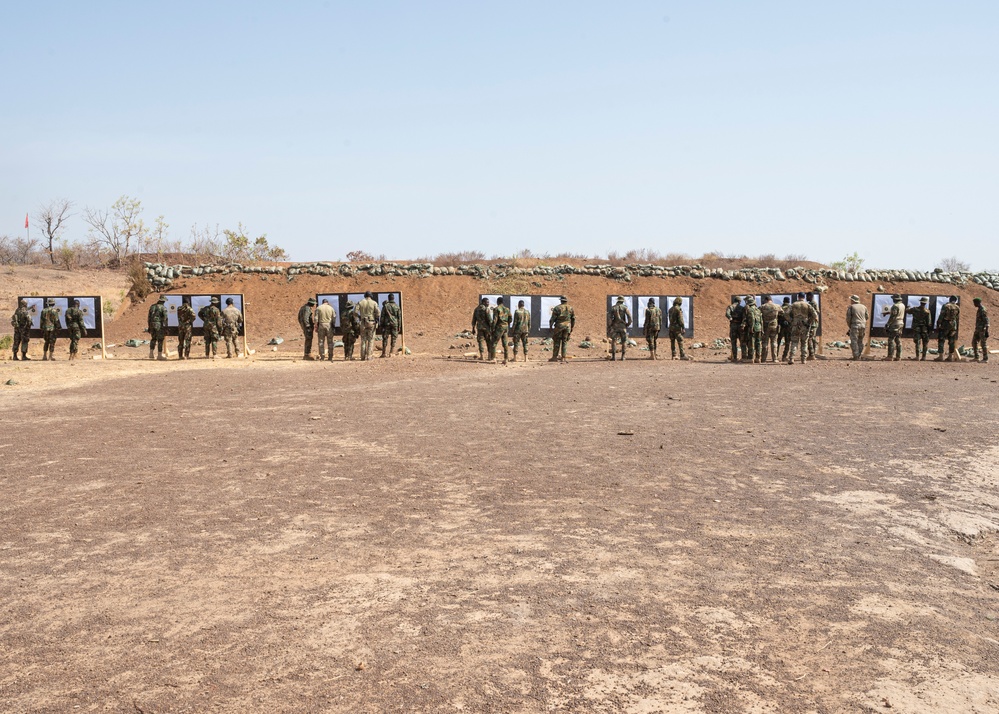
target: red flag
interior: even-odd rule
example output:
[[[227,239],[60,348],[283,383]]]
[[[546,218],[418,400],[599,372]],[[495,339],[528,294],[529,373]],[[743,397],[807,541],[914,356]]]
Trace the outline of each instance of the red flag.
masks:
[[[29,227],[29,222],[28,215],[26,212],[25,222],[25,226],[24,226],[27,230]]]

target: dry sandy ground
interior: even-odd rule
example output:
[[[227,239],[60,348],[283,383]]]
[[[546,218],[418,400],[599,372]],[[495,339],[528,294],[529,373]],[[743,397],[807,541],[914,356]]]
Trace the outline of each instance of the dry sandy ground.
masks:
[[[333,365],[290,361],[2,363],[0,383],[15,375],[20,384],[0,387],[0,710],[11,712],[999,712],[998,375],[994,365],[831,361],[792,367],[637,361],[506,366],[413,358]]]

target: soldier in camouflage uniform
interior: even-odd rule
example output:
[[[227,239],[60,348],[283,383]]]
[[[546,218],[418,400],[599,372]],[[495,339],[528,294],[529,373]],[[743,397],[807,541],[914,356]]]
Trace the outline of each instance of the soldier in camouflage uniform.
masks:
[[[327,358],[327,346],[328,348],[328,357],[329,361],[333,361],[334,346],[335,340],[334,338],[336,315],[335,311],[327,299],[323,297],[322,304],[317,307],[314,314],[316,326],[316,335],[318,339],[318,345],[319,359],[323,360]]]
[[[888,318],[886,325],[888,348],[888,354],[883,361],[900,361],[902,349],[901,344],[901,335],[904,329],[905,309],[901,294],[892,295],[893,305],[887,310]]]
[[[943,306],[938,317],[936,327],[938,335],[938,355],[935,361],[944,361],[944,345],[946,340],[949,350],[946,361],[961,361],[956,349],[956,343],[958,335],[960,310],[957,296],[952,295],[948,303]]]
[[[549,326],[553,333],[553,357],[548,361],[560,361],[565,362],[567,345],[575,323],[574,309],[568,304],[567,296],[560,296],[560,304],[552,309],[550,319]]]
[[[380,320],[380,326],[382,338],[382,352],[381,357],[384,358],[395,353],[397,337],[399,333],[402,320],[400,307],[395,301],[394,294],[389,294],[386,303],[383,303]]]
[[[59,312],[54,299],[50,298],[45,302],[47,306],[42,312],[40,318],[40,325],[43,335],[43,343],[44,349],[43,360],[54,360],[54,353],[57,337],[57,332],[60,327]]]
[[[632,316],[622,296],[618,296],[615,304],[610,310],[608,314],[608,334],[610,338],[611,350],[611,360],[615,360],[617,340],[620,339],[621,345],[621,360],[625,360],[625,354],[627,345],[628,337],[627,331],[632,322]]]
[[[762,305],[760,309],[763,330],[762,335],[762,348],[760,354],[760,363],[766,362],[769,353],[771,362],[776,362],[777,356],[777,339],[779,331],[779,317],[782,311],[772,300],[771,295],[763,295],[762,300]]]
[[[677,360],[677,347],[679,350],[679,359],[685,361],[691,359],[685,354],[684,343],[684,335],[685,331],[684,312],[682,308],[682,297],[674,298],[672,307],[668,310],[668,328],[671,350],[671,359]]]
[[[529,310],[525,309],[525,301],[519,300],[517,311],[514,311],[512,328],[514,361],[517,361],[518,346],[522,344],[524,356],[524,362],[528,361],[528,341],[531,324],[531,315]]]
[[[361,330],[360,337],[361,341],[360,352],[361,361],[370,360],[372,356],[373,341],[376,328],[379,323],[380,313],[377,302],[373,299],[371,291],[366,291],[363,298],[358,304],[356,308],[361,324]]]
[[[808,360],[814,360],[818,348],[817,332],[819,324],[819,317],[820,311],[818,302],[814,293],[808,292],[805,299],[814,310],[814,317],[809,324],[808,341]]]
[[[657,351],[658,337],[662,327],[663,312],[656,304],[654,298],[649,298],[645,312],[643,328],[644,334],[650,354],[650,359],[654,360],[658,359]]]
[[[205,354],[206,358],[216,359],[217,353],[217,345],[219,337],[223,329],[221,312],[219,308],[219,298],[212,297],[209,305],[203,306],[198,313],[198,317],[203,321],[203,336],[205,347]]]
[[[869,316],[866,306],[860,304],[860,297],[856,295],[851,295],[851,304],[846,311],[846,320],[848,328],[848,334],[851,342],[852,360],[861,361],[865,343],[866,333]]]
[[[223,337],[226,345],[226,357],[230,358],[234,356],[238,358],[241,354],[238,345],[238,338],[243,326],[243,317],[241,312],[234,304],[234,299],[230,297],[226,299],[226,307],[222,312]]]
[[[312,360],[312,346],[314,333],[316,328],[316,324],[313,309],[317,304],[315,298],[310,297],[304,305],[300,309],[298,313],[298,321],[303,332],[304,342],[303,360]]]
[[[341,323],[344,352],[344,360],[354,360],[354,347],[356,340],[361,332],[361,323],[353,302],[348,300],[345,305],[345,309],[342,315]]]
[[[928,297],[921,297],[919,307],[906,308],[905,313],[912,316],[912,327],[915,350],[914,360],[925,361],[929,343],[929,337],[932,326],[932,316],[928,306]]]
[[[158,358],[161,360],[165,359],[164,352],[164,344],[165,332],[167,325],[167,319],[168,313],[165,305],[166,301],[166,297],[162,294],[156,303],[152,305],[149,309],[147,317],[147,330],[150,335],[150,346],[149,359],[157,359],[156,350],[158,346]]]
[[[78,347],[80,339],[86,336],[86,328],[83,311],[80,308],[81,303],[78,299],[74,299],[72,306],[68,308],[65,317],[66,325],[69,332],[70,345],[69,348],[69,359],[74,360],[78,359]]]
[[[493,316],[493,333],[492,337],[493,351],[493,358],[495,359],[497,352],[498,346],[502,345],[503,357],[503,364],[507,364],[508,360],[508,332],[510,324],[512,320],[512,314],[508,307],[505,306],[503,297],[498,297],[496,306]]]
[[[31,359],[27,356],[32,320],[31,314],[26,300],[20,299],[18,302],[18,306],[11,318],[11,324],[13,328],[13,341],[12,345],[14,362],[18,360],[18,352],[20,349],[21,360],[27,361]]]
[[[787,360],[791,342],[791,322],[790,315],[791,301],[790,297],[784,297],[782,306],[780,306],[781,311],[778,317],[778,325],[779,329],[777,342],[778,350],[783,343],[783,352],[780,358],[782,362]]]
[[[976,320],[972,343],[973,355],[975,361],[979,361],[979,344],[982,352],[981,361],[988,362],[989,357],[988,342],[990,323],[986,308],[982,303],[981,298],[975,297],[973,302],[977,309],[976,314]]]
[[[190,359],[190,352],[193,330],[193,324],[196,319],[196,314],[190,302],[182,302],[177,310],[178,328],[178,353],[179,359]]]
[[[743,317],[744,360],[756,363],[760,363],[760,353],[762,345],[762,317],[760,311],[755,302],[754,296],[745,296],[745,303]]]
[[[791,327],[791,344],[788,364],[794,364],[794,356],[796,347],[800,349],[800,361],[804,365],[807,355],[807,343],[810,325],[813,321],[817,321],[817,314],[814,307],[805,300],[805,293],[798,292],[796,301],[792,303],[790,311]]]
[[[493,328],[493,314],[488,297],[483,297],[473,312],[471,329],[472,335],[477,337],[479,360],[483,362],[488,354],[489,359],[494,359],[494,346],[492,342]]]
[[[731,305],[726,309],[726,318],[728,319],[730,328],[731,354],[730,362],[738,362],[740,358],[739,351],[739,345],[742,334],[742,324],[744,313],[744,308],[740,303],[740,298],[737,296],[733,296]]]

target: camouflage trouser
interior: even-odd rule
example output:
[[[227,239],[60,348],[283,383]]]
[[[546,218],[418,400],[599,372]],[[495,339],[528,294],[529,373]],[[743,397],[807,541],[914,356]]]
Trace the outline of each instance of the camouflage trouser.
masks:
[[[25,355],[28,350],[30,335],[30,328],[22,328],[20,329],[15,329],[13,337],[13,353],[15,354],[20,350],[21,354]]]
[[[304,346],[304,356],[311,356],[314,334],[314,329],[307,329],[303,328]],[[206,349],[207,347],[207,341],[206,343]]]
[[[769,353],[772,361],[776,361],[777,353],[777,346],[778,328],[772,327],[763,332],[762,347],[760,354],[761,356],[761,362],[765,362]]]
[[[205,356],[208,357],[217,355],[218,334],[216,332],[205,330],[203,336],[205,347]]]
[[[609,333],[612,357],[616,352],[617,342],[620,340],[622,357],[624,356],[628,339],[626,327],[622,326],[620,327],[611,327]]]
[[[54,353],[54,349],[57,341],[57,334],[55,330],[43,330],[43,338],[44,350]]]
[[[354,347],[357,336],[352,333],[344,333],[343,338],[344,360],[353,360]]]
[[[754,332],[749,333],[748,347],[749,346],[748,352],[752,358],[759,361],[762,348],[762,331]]]
[[[976,359],[979,357],[979,344],[981,347],[981,353],[984,361],[988,361],[989,354],[987,340],[988,342],[988,333],[981,330],[975,330],[973,335],[972,344],[973,354]]]
[[[926,328],[919,328],[914,329],[913,338],[915,346],[916,358],[918,360],[921,356],[925,358],[929,345],[929,330]]]
[[[657,352],[658,342],[658,331],[647,330],[645,333],[645,337],[647,344],[647,346],[651,353],[655,354]]]
[[[557,325],[553,331],[553,358],[565,360],[566,352],[568,342],[571,332],[571,328],[567,325],[565,326]]]
[[[493,333],[492,339],[493,347],[493,354],[495,358],[500,346],[502,347],[503,359],[504,362],[508,361],[509,356],[508,349],[508,330],[504,328]]]
[[[902,349],[901,346],[901,330],[894,330],[889,328],[887,329],[888,359],[892,359],[896,357],[900,358]]]
[[[397,328],[391,327],[393,328],[384,328],[382,332],[382,357],[386,356],[386,352],[390,356],[395,353],[398,332]]]
[[[866,326],[853,326],[849,328],[849,334],[853,359],[860,360],[865,346]]]
[[[158,353],[162,353],[164,350],[164,344],[165,330],[162,328],[152,328],[149,330],[150,336],[150,350],[151,352],[158,348]]]
[[[800,349],[800,361],[804,364],[807,354],[807,344],[809,331],[807,326],[801,327],[792,327],[791,334],[790,348],[788,361],[793,363],[795,354],[796,348]]]
[[[739,346],[742,334],[741,326],[736,324],[730,323],[731,358],[734,361],[738,361],[739,357]]]
[[[513,335],[513,347],[514,359],[516,359],[518,352],[518,346],[522,344],[523,352],[526,359],[528,351],[528,344],[529,334],[525,332]]]
[[[808,353],[808,358],[814,358],[817,350],[817,331],[818,327],[817,324],[809,325],[807,341]]]
[[[670,330],[669,334],[671,350],[671,354],[674,358],[677,353],[677,349],[679,349],[679,353],[681,360],[686,358],[684,346],[684,333],[680,331],[676,331]]]
[[[376,325],[373,320],[362,320],[360,339],[361,337],[360,354],[361,361],[370,359]]]
[[[69,329],[69,338],[70,342],[69,349],[69,353],[73,355],[77,354],[79,342],[82,336],[80,329],[77,327]]]
[[[789,327],[782,327],[778,329],[777,346],[778,350],[783,344],[783,353],[781,357],[782,361],[787,360],[791,342],[791,332]]]
[[[316,329],[316,333],[318,340],[318,348],[320,359],[326,358],[326,348],[328,345],[329,353],[329,357],[332,361],[334,348],[334,328],[332,324],[319,324]]]
[[[742,360],[751,360],[754,356],[754,344],[752,336],[753,332],[749,329],[743,328],[741,338],[743,349]]]
[[[192,339],[192,325],[186,325],[182,324],[178,326],[178,355],[182,358],[189,358]]]
[[[956,353],[957,330],[952,328],[938,329],[938,351],[940,356],[943,356],[944,352],[945,342],[948,348],[948,354],[952,355]]]
[[[237,342],[238,334],[235,330],[226,330],[222,333],[226,348],[227,357],[234,354],[238,357],[240,353]]]
[[[495,359],[494,348],[492,340],[492,335],[488,327],[479,327],[476,331],[477,341],[479,354],[481,359]]]

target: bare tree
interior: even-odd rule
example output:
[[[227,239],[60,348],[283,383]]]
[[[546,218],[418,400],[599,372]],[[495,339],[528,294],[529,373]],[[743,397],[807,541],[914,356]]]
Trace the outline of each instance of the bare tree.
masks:
[[[56,261],[55,244],[60,238],[66,221],[71,215],[70,211],[74,204],[66,199],[56,199],[51,201],[46,205],[39,207],[34,216],[35,221],[40,225],[44,236],[48,244],[48,254],[53,265]]]
[[[948,272],[966,272],[971,270],[970,265],[954,256],[940,260],[936,267]]]
[[[148,231],[140,216],[142,209],[141,201],[122,195],[108,210],[85,208],[84,213],[84,220],[90,227],[89,234],[93,245],[98,249],[105,248],[110,251],[112,264],[121,265],[131,252],[146,240]]]
[[[207,226],[199,229],[196,223],[191,229],[191,237],[188,250],[196,259],[202,262],[212,260],[220,254],[220,229],[217,223],[214,228]]]

